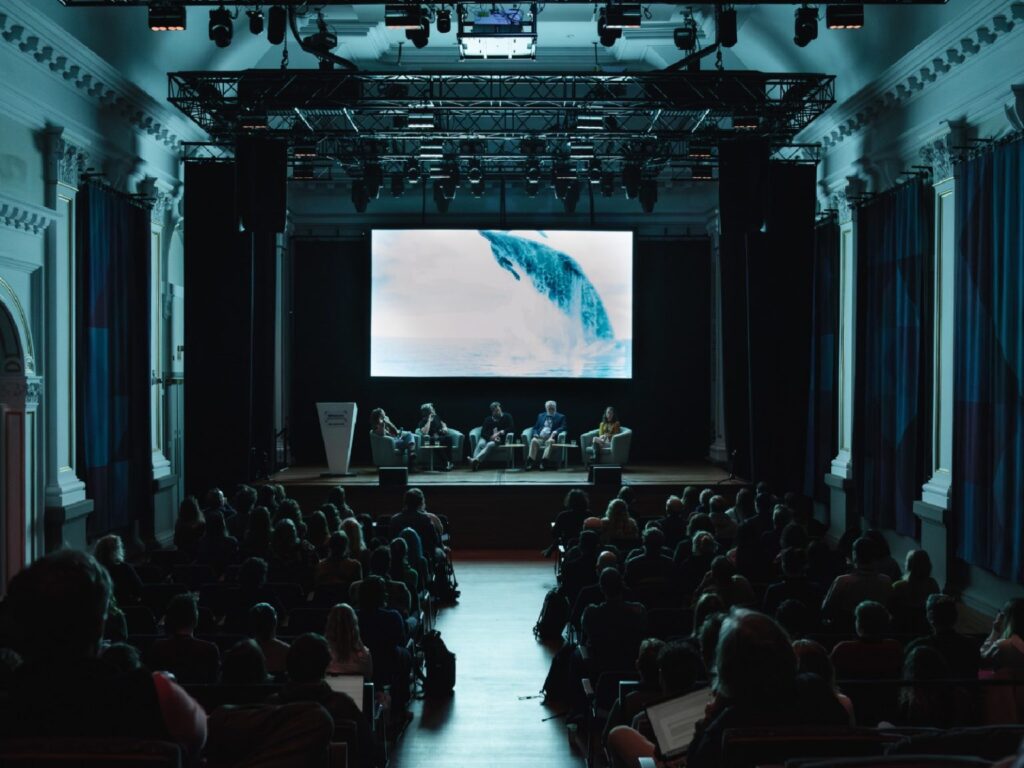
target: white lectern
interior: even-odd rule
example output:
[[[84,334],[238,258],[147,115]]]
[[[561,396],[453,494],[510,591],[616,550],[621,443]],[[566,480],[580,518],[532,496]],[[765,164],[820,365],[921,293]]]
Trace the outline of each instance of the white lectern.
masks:
[[[329,471],[321,476],[344,476],[355,475],[349,469],[357,406],[355,402],[344,402],[342,403],[317,403],[320,425],[325,448]]]

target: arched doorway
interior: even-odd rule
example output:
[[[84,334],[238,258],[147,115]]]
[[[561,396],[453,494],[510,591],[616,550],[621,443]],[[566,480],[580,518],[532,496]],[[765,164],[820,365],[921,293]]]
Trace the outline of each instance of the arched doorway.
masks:
[[[0,518],[0,593],[5,592],[7,583],[25,564],[26,462],[26,398],[28,386],[25,367],[25,357],[16,321],[4,303],[0,300],[0,451],[0,503],[2,507]]]

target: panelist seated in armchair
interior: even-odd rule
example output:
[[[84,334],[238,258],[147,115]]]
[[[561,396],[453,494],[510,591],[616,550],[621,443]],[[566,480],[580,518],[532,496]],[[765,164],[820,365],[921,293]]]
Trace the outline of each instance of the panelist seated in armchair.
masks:
[[[494,401],[490,405],[490,414],[484,421],[480,431],[480,436],[476,444],[471,461],[473,471],[477,470],[480,464],[488,458],[496,448],[504,444],[507,436],[512,434],[514,430],[514,423],[511,415],[502,411],[501,402]]]
[[[429,402],[420,406],[421,418],[417,427],[417,431],[423,440],[429,438],[442,447],[443,470],[450,471],[454,466],[452,459],[453,455],[454,435],[438,414],[433,404]]]
[[[527,430],[526,435],[529,440],[529,456],[526,467],[529,471],[538,467],[538,456],[543,448],[543,453],[540,457],[539,467],[543,469],[551,463],[551,456],[554,444],[564,437],[566,430],[566,417],[562,414],[557,412],[557,402],[550,400],[545,403],[545,411],[538,415],[535,425],[531,430]]]
[[[584,462],[588,464],[607,462],[614,464],[625,465],[628,461],[629,451],[632,434],[631,430],[622,426],[614,408],[610,406],[606,409],[598,429],[584,433],[581,438]]]
[[[371,441],[375,463],[379,466],[389,466],[402,462],[403,456],[410,471],[414,469],[417,445],[415,436],[410,432],[396,427],[388,417],[383,408],[378,407],[371,412],[370,419]],[[394,453],[388,454],[389,449]]]

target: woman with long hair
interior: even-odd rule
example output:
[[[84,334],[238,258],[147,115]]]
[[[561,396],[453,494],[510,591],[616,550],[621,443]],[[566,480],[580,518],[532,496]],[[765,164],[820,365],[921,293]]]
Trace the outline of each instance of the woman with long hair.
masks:
[[[997,679],[1024,680],[1024,597],[1008,601],[994,619],[990,634],[981,647],[981,666],[991,670]],[[988,689],[986,705],[988,718],[984,722],[997,723],[1020,722],[1024,711],[1024,685],[1011,687],[1006,686]]]
[[[362,527],[356,518],[347,518],[342,521],[342,530],[348,538],[349,550],[349,556],[354,559],[360,562],[363,573],[368,573],[369,559],[369,551],[364,540]]]
[[[259,557],[265,560],[269,558],[271,535],[271,513],[267,507],[261,505],[254,508],[250,514],[245,534],[240,546],[240,555],[242,559],[250,557]]]
[[[199,541],[205,531],[205,526],[197,498],[193,496],[187,496],[179,506],[179,511],[174,531],[174,543],[177,549],[185,553],[190,561],[194,559]]]
[[[409,526],[401,530],[398,535],[405,541],[408,547],[407,556],[408,562],[416,571],[418,575],[418,586],[428,587],[430,582],[430,566],[423,553],[422,541],[418,533]]]
[[[358,618],[352,607],[346,603],[338,603],[329,611],[324,634],[331,652],[331,661],[327,669],[328,674],[361,674],[364,678],[373,679],[373,664],[370,652],[361,639]]]
[[[609,503],[602,521],[602,539],[605,543],[617,541],[639,540],[639,532],[637,524],[630,516],[627,502],[617,497]]]
[[[591,463],[598,462],[602,450],[609,450],[613,436],[621,431],[621,425],[614,407],[607,406],[598,427],[598,434],[593,438],[591,446],[586,446],[585,458]]]

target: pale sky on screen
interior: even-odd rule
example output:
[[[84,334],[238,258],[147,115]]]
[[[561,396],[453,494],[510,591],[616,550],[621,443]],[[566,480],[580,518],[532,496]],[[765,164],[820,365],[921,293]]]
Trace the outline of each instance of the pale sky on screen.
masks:
[[[498,265],[491,252],[491,244],[476,230],[373,230],[372,305],[371,333],[373,337],[460,338],[502,338],[504,324],[522,310],[522,288],[511,274]],[[509,234],[543,243],[574,258],[600,294],[617,340],[632,339],[632,232],[558,231],[513,231]],[[525,284],[530,280],[519,270]]]

